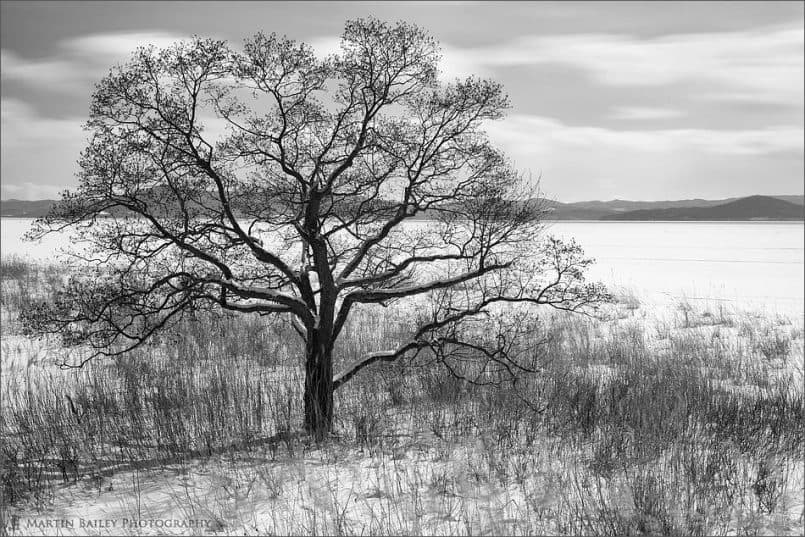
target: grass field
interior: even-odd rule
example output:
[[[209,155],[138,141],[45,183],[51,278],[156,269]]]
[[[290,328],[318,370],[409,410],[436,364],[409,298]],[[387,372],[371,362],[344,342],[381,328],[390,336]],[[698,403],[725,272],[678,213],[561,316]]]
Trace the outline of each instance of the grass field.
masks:
[[[35,298],[46,298],[63,281],[59,269],[12,259],[2,263],[2,476],[2,531],[11,534],[208,534],[357,534],[770,535],[803,534],[803,319],[679,305],[671,311],[649,311],[630,293],[596,318],[548,312],[534,329],[544,345],[534,359],[541,372],[500,388],[465,383],[434,362],[403,362],[371,366],[336,393],[336,425],[333,437],[318,445],[299,432],[302,421],[300,342],[289,325],[259,317],[201,314],[125,358],[93,361],[80,370],[61,370],[53,365],[62,352],[57,342],[25,338],[16,317]],[[364,352],[394,346],[406,329],[406,312],[391,308],[360,313],[345,330],[335,357],[340,364]]]

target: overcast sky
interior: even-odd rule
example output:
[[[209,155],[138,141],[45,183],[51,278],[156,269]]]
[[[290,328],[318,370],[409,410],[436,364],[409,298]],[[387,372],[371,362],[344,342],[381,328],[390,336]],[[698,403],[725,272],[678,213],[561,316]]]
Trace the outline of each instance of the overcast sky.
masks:
[[[542,175],[542,189],[557,200],[721,198],[754,194],[803,194],[803,58],[803,2],[564,3],[492,2],[265,2],[0,2],[0,45],[2,49],[2,198],[34,199],[55,197],[62,189],[75,186],[76,161],[86,139],[82,130],[93,86],[115,63],[125,60],[136,46],[149,43],[163,46],[195,34],[223,38],[240,47],[244,38],[262,30],[309,42],[323,54],[335,48],[345,20],[370,15],[387,20],[405,19],[423,26],[443,44],[445,78],[478,74],[502,82],[514,104],[507,119],[489,126],[489,135],[507,151],[519,169]]]

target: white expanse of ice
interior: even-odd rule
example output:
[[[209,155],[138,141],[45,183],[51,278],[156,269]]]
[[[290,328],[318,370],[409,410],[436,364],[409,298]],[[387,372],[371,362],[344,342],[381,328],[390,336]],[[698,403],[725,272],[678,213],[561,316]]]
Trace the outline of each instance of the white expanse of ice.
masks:
[[[805,225],[801,222],[627,222],[561,221],[547,223],[545,233],[567,238],[575,238],[596,261],[589,273],[590,279],[599,280],[617,289],[626,289],[635,294],[644,305],[675,306],[681,301],[696,302],[697,306],[717,309],[719,304],[740,309],[762,310],[802,316],[805,303],[805,259],[803,244],[805,240]],[[24,242],[22,237],[34,220],[17,218],[3,218],[0,222],[2,256],[19,255],[40,260],[53,261],[58,252],[70,244],[67,234],[50,235],[38,243]]]

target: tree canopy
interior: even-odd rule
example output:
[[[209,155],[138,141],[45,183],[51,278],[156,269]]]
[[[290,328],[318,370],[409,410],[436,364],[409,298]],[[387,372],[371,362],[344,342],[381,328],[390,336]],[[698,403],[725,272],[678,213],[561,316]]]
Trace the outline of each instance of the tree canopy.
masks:
[[[60,333],[66,342],[94,350],[90,356],[125,353],[198,308],[284,316],[292,322],[304,345],[306,426],[319,434],[331,428],[333,391],[370,363],[428,352],[457,374],[468,374],[456,363],[473,360],[473,381],[482,382],[493,371],[515,374],[529,368],[522,359],[529,312],[538,305],[577,311],[607,298],[603,287],[585,282],[584,269],[590,264],[576,244],[543,239],[541,221],[545,213],[535,180],[518,172],[483,132],[484,123],[502,118],[510,104],[499,83],[474,77],[442,83],[439,79],[439,46],[418,26],[364,19],[346,22],[339,53],[320,58],[308,45],[275,35],[256,34],[239,51],[220,40],[197,38],[160,51],[150,46],[138,49],[127,63],[115,67],[96,87],[86,128],[90,140],[80,159],[80,185],[39,222],[37,233],[68,227],[78,229],[91,247],[82,255],[91,267],[74,276],[54,304],[43,304],[27,318],[31,331]],[[333,372],[333,346],[353,310],[407,300],[419,300],[416,326],[399,348],[378,350]]]

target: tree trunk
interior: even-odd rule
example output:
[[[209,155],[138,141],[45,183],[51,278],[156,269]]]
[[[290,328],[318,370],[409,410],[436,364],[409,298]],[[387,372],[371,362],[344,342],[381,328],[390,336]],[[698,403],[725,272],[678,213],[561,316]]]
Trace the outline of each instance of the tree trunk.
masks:
[[[328,345],[322,341],[317,335],[312,335],[306,345],[306,372],[304,398],[305,408],[305,427],[308,433],[313,435],[317,440],[323,439],[331,430],[333,414],[333,396],[332,353]]]

